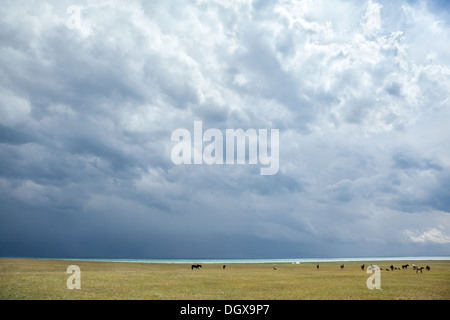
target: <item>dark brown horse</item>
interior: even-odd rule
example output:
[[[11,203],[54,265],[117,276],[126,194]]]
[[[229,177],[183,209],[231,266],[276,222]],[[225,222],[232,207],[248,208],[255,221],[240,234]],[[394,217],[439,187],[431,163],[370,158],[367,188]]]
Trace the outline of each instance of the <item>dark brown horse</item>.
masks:
[[[191,266],[191,270],[195,269],[194,268],[198,270],[200,268],[202,268],[202,265],[196,264],[198,265],[193,265]]]

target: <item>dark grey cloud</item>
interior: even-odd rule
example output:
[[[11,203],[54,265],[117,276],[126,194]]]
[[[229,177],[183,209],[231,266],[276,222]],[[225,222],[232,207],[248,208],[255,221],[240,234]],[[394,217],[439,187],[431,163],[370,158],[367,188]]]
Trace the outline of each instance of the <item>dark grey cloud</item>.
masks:
[[[69,1],[22,2],[6,1],[0,12],[0,255],[148,258],[215,257],[267,257],[448,254],[450,227],[449,178],[448,105],[450,59],[446,45],[449,39],[446,5],[439,3],[367,1],[357,4],[346,1],[331,4],[327,1],[184,2],[142,1],[76,2],[81,9],[80,29],[67,28]],[[260,176],[258,165],[174,165],[171,161],[171,132],[179,127],[192,131],[194,121],[202,120],[204,129],[280,129],[280,171],[274,176]]]

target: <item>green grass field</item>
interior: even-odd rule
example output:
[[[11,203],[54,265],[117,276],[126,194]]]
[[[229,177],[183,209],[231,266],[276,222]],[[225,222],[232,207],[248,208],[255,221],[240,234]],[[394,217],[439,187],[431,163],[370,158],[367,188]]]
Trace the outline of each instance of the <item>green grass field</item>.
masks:
[[[450,261],[401,261],[345,262],[345,267],[341,271],[339,262],[321,262],[319,271],[315,263],[289,264],[277,264],[278,270],[273,270],[273,264],[228,264],[224,271],[221,264],[204,264],[201,270],[191,270],[190,265],[181,264],[128,263],[120,262],[99,262],[1,258],[0,263],[0,300],[44,299],[59,300],[87,299],[92,300],[126,299],[175,300],[299,300],[307,299],[322,300],[346,300],[350,299],[391,300],[403,299],[410,300],[450,300]],[[381,269],[381,289],[367,289],[366,280],[371,275],[360,269],[361,263],[378,265]],[[70,274],[66,273],[67,267],[74,264],[81,268],[81,289],[67,290],[66,282]],[[392,264],[399,267],[407,262],[410,266],[407,270],[384,271]],[[412,264],[423,266],[429,265],[431,270],[417,273],[411,269]]]

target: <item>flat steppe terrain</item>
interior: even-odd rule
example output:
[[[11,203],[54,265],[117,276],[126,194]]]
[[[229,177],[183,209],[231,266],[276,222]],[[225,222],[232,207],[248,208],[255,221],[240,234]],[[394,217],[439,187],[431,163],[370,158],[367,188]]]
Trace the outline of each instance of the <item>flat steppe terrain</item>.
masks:
[[[340,268],[341,262],[320,262],[320,269],[316,268],[317,263],[287,264],[276,264],[277,270],[273,270],[274,264],[227,264],[225,269],[219,264],[203,264],[200,270],[191,270],[191,265],[180,264],[76,261],[58,260],[23,259],[0,258],[0,300],[73,300],[77,299],[88,300],[132,299],[167,300],[300,300],[308,299],[321,300],[446,300],[450,299],[450,261],[394,261],[344,262],[344,269]],[[381,289],[368,289],[366,282],[370,274],[360,269],[363,263],[366,267],[373,263],[381,268]],[[81,271],[81,289],[68,290],[66,281],[71,275],[66,272],[68,265],[78,265]],[[416,273],[412,268],[412,264],[425,267],[430,266],[431,270]],[[386,271],[391,264],[401,270]],[[400,269],[403,264],[410,264],[406,270]]]

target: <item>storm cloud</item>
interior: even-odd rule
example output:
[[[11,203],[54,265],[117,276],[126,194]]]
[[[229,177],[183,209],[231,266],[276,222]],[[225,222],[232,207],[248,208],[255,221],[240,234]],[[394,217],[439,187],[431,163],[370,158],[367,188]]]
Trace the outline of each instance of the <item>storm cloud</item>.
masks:
[[[155,258],[281,258],[298,257],[448,255],[450,251],[450,51],[449,7],[442,1],[308,1],[86,1],[3,1],[0,11],[0,256]],[[175,165],[171,160],[171,133],[178,128],[193,130],[194,121],[202,121],[204,129],[279,129],[279,171],[273,176],[260,176],[258,165]],[[74,12],[66,10],[73,4],[80,12],[78,28],[70,27]]]

